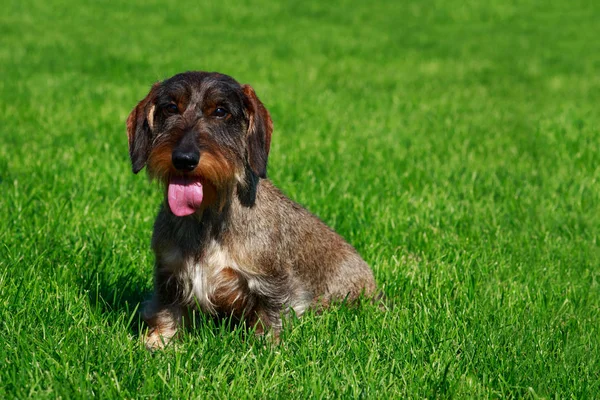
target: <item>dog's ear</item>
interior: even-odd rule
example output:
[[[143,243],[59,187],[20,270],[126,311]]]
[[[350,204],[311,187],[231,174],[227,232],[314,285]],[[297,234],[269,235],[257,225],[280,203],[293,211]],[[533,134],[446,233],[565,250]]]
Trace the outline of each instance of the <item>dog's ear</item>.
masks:
[[[270,146],[273,127],[272,121],[268,112],[256,95],[253,89],[250,85],[243,85],[243,90],[247,100],[246,105],[249,116],[249,122],[247,134],[248,162],[250,167],[256,176],[266,179],[267,162]]]
[[[130,113],[127,120],[127,130],[129,146],[129,153],[132,165],[132,171],[136,174],[144,167],[147,161],[150,150],[150,146],[152,133],[152,124],[157,90],[160,84],[155,83],[146,97],[138,103],[136,107]]]

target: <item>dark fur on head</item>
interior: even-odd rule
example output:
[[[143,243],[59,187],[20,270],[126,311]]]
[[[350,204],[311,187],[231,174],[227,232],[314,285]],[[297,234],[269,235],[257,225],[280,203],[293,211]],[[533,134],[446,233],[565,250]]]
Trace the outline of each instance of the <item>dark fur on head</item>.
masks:
[[[165,194],[170,181],[179,177],[193,178],[201,182],[204,194],[201,206],[190,216],[176,217],[165,200],[155,223],[152,244],[156,256],[155,273],[155,294],[143,313],[151,329],[145,343],[151,348],[160,347],[174,335],[188,309],[195,309],[215,315],[229,316],[262,330],[269,327],[277,336],[281,314],[293,309],[298,316],[308,307],[328,305],[332,300],[355,299],[362,293],[369,295],[375,292],[375,284],[371,270],[350,245],[313,215],[286,197],[265,178],[273,126],[268,112],[249,85],[241,85],[227,75],[203,72],[186,72],[154,85],[148,94],[132,111],[126,123],[133,172],[138,173],[145,165],[150,177],[165,183]]]
[[[223,202],[235,183],[240,189],[246,204],[253,204],[258,179],[266,177],[267,161],[272,131],[272,122],[269,114],[249,85],[242,86],[230,77],[222,74],[201,72],[185,72],[154,85],[148,94],[132,111],[127,121],[130,154],[133,172],[137,173],[146,165],[151,177],[167,183],[172,175],[180,174],[170,162],[173,149],[187,141],[190,146],[196,146],[202,155],[200,164],[193,174],[206,179],[208,184],[215,188]],[[217,118],[212,115],[217,107],[226,107],[228,114],[225,118]],[[176,113],[167,108],[173,104],[178,107]]]

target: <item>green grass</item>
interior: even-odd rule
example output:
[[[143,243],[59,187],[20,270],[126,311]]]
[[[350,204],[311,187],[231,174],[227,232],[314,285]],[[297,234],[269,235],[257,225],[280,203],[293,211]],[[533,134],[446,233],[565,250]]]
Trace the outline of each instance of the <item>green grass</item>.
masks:
[[[494,397],[591,398],[600,396],[600,74],[600,9],[590,1],[457,1],[291,2],[251,1],[240,5],[128,0],[76,5],[69,1],[7,1],[0,17],[0,303],[0,398],[214,398],[317,398]],[[373,267],[378,282],[394,306],[384,313],[367,304],[354,311],[339,307],[321,315],[308,314],[286,329],[278,348],[238,331],[230,332],[206,321],[162,352],[151,354],[139,343],[139,304],[151,291],[153,258],[149,244],[153,220],[161,198],[156,186],[130,172],[124,122],[130,110],[155,81],[192,68],[224,72],[253,86],[270,111],[275,125],[268,175],[276,184],[347,238]]]

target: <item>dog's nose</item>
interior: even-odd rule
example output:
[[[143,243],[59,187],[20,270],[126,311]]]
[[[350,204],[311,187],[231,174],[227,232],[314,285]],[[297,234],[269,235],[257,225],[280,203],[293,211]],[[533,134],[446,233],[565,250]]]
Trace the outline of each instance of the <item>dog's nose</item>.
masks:
[[[177,150],[172,153],[172,162],[177,170],[186,171],[191,171],[195,169],[199,162],[200,156],[198,152],[191,152],[177,151]]]

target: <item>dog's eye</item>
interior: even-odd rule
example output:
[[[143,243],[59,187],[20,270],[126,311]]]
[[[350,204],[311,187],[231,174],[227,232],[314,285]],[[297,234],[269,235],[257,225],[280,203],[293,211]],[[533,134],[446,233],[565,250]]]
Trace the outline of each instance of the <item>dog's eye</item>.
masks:
[[[170,114],[174,114],[179,112],[179,110],[176,104],[172,103],[168,103],[164,108],[165,112],[169,113]]]
[[[228,111],[225,108],[221,107],[217,107],[213,112],[211,115],[217,118],[224,118],[228,115]]]

